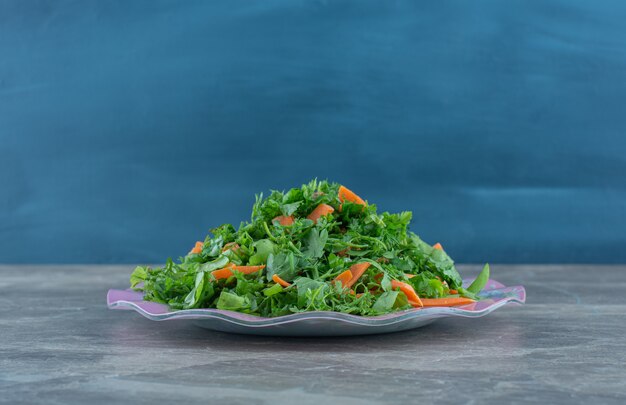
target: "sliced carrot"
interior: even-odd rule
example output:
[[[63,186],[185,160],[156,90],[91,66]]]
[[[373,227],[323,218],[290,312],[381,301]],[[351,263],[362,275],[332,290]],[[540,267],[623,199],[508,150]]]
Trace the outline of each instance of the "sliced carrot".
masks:
[[[371,265],[371,263],[367,262],[363,262],[361,263],[357,263],[351,266],[350,269],[352,275],[351,279],[347,281],[346,287],[351,288],[358,280]]]
[[[353,275],[351,271],[350,270],[346,270],[337,276],[333,281],[333,283],[336,283],[340,282],[341,283],[343,288],[349,287],[348,286],[348,282],[352,279]]]
[[[226,279],[232,276],[233,276],[233,274],[230,268],[224,268],[213,271],[212,273],[211,273],[214,279],[217,280],[222,279]]]
[[[238,271],[245,274],[251,274],[265,268],[265,265],[251,266],[238,266],[232,265],[213,271],[211,274],[215,280],[230,278],[229,277],[233,276],[233,271]]]
[[[284,216],[280,215],[282,216],[278,216],[272,219],[272,222],[277,222],[282,226],[289,226],[293,224],[294,223],[294,219],[293,216]]]
[[[347,248],[342,250],[341,250],[335,253],[338,256],[342,257],[346,256],[349,249]]]
[[[204,243],[199,241],[197,243],[196,241],[194,248],[188,253],[193,254],[198,254],[202,252],[203,247]]]
[[[366,205],[365,201],[353,192],[344,186],[340,186],[338,192],[338,196],[341,203],[339,207],[339,211],[342,211],[343,202],[348,201],[353,203],[362,205]]]
[[[338,196],[340,201],[342,202],[347,201],[355,203],[355,204],[366,205],[365,201],[356,194],[347,188],[343,186],[339,186]]]
[[[226,252],[227,250],[231,250],[234,252],[236,252],[240,247],[240,245],[235,242],[232,242],[225,244],[222,250],[222,252]]]
[[[334,208],[329,205],[321,203],[306,217],[316,223],[317,222],[319,218],[332,214],[334,212]]]
[[[458,294],[458,291],[454,289],[450,289],[449,292],[451,294]]]
[[[392,288],[399,288],[407,297],[410,304],[414,307],[421,307],[423,306],[422,302],[412,286],[406,283],[395,280],[391,281]]]
[[[275,273],[272,277],[272,280],[283,287],[286,287],[284,288],[291,286],[292,284],[286,281],[281,278],[276,274]]]
[[[444,307],[464,305],[470,304],[476,302],[470,298],[458,297],[453,297],[451,298],[424,298],[421,300],[424,307],[436,307],[434,306]]]
[[[227,278],[231,276],[232,276],[232,271],[229,271],[236,266],[233,262],[229,263],[223,268],[215,270],[211,273],[214,277],[216,279]]]
[[[346,292],[349,294],[358,298],[362,297],[365,294],[363,293],[357,293],[352,289],[350,289]]]
[[[245,274],[250,274],[256,272],[265,268],[267,266],[263,265],[250,265],[246,266],[233,266],[232,269],[241,272]]]
[[[443,250],[443,248],[441,244],[439,243],[437,243],[433,245],[433,247],[434,249]]]
[[[351,289],[347,292],[351,295],[356,296],[354,297],[359,298],[365,294],[363,293],[357,293],[352,289]],[[370,291],[371,293],[371,290]]]

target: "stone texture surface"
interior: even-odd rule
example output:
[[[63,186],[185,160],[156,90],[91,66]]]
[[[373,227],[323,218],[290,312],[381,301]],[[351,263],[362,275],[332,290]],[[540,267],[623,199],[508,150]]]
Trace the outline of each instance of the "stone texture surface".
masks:
[[[445,319],[420,329],[394,334],[348,338],[277,338],[231,335],[201,329],[183,321],[151,322],[132,312],[107,310],[105,303],[106,289],[125,287],[132,266],[0,266],[0,402],[14,404],[42,403],[53,404],[165,403],[304,404],[443,403],[573,403],[593,400],[602,403],[626,403],[626,266],[496,266],[491,266],[494,278],[508,285],[524,284],[529,297],[525,306],[507,307],[481,319]],[[472,276],[480,269],[476,266],[459,266],[463,275]]]

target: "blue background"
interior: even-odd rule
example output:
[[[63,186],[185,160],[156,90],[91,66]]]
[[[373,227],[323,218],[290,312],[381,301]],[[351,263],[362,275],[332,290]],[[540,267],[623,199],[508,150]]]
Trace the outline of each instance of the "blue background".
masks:
[[[0,2],[0,263],[79,262],[161,262],[165,257],[182,255],[214,225],[248,219],[254,193],[272,188],[287,189],[317,177],[342,182],[385,211],[413,210],[413,230],[430,242],[440,241],[458,262],[626,262],[626,244],[626,1],[436,1],[35,1],[7,0]]]

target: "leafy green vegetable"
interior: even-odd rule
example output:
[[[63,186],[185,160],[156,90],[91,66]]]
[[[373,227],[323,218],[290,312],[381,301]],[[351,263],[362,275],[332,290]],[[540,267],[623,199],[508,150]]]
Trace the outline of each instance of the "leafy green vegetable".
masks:
[[[390,312],[394,305],[399,295],[399,291],[386,291],[381,294],[377,299],[372,308],[375,312],[384,313]]]
[[[278,275],[282,279],[286,281],[291,281],[296,277],[298,270],[297,265],[298,261],[293,252],[281,252],[276,255],[270,254],[268,257],[266,271],[267,269],[267,277],[268,281],[271,281],[274,274]]]
[[[381,287],[384,290],[382,291],[388,292],[392,290],[391,280],[388,273],[387,275],[386,271],[384,274],[383,272],[383,277],[380,283]]]
[[[257,241],[252,244],[256,251],[254,255],[249,258],[249,265],[258,265],[267,262],[268,256],[275,252],[276,246],[271,240],[267,239],[262,239]]]
[[[416,275],[408,280],[409,284],[413,286],[418,295],[423,297],[436,298],[443,297],[445,293],[444,285],[434,274],[428,271],[425,271],[421,273]]]
[[[232,293],[226,291],[222,291],[216,304],[217,309],[236,311],[244,310],[250,308],[250,300],[246,297],[242,297]]]
[[[220,257],[216,259],[213,261],[201,264],[199,268],[199,271],[204,272],[209,272],[222,268],[227,264],[229,263],[229,259],[228,258],[224,256],[220,256]]]
[[[207,282],[207,273],[203,272],[197,272],[196,278],[194,287],[185,298],[184,302],[186,308],[196,308],[198,304],[204,300],[208,299],[212,297],[214,293],[214,289],[211,283]]]
[[[408,298],[404,293],[398,291],[398,293],[399,293],[393,306],[394,309],[407,308],[409,307],[409,303]]]
[[[298,201],[298,202],[287,204],[282,205],[281,210],[282,214],[286,216],[290,216],[295,212],[302,203],[302,201]]]
[[[298,292],[298,306],[314,306],[322,300],[324,294],[329,288],[328,284],[305,277],[300,277],[295,282]]]
[[[485,264],[485,265],[481,272],[478,276],[467,289],[467,291],[474,294],[478,294],[485,286],[490,276],[490,269],[489,264]]]
[[[217,308],[270,317],[305,311],[335,311],[368,316],[406,309],[418,304],[407,299],[406,288],[413,288],[420,298],[441,298],[450,296],[450,289],[458,290],[459,295],[475,299],[489,278],[489,266],[485,268],[470,287],[463,289],[461,278],[452,260],[444,250],[434,248],[409,230],[412,212],[378,213],[375,204],[362,205],[360,200],[339,201],[339,184],[315,180],[284,192],[274,190],[266,196],[256,195],[250,220],[242,222],[238,229],[228,223],[211,229],[211,235],[203,239],[201,253],[188,254],[175,263],[169,258],[162,267],[137,266],[130,277],[131,288],[143,291],[146,300],[167,304],[173,309]],[[365,262],[370,264],[345,289],[332,281],[353,265]],[[306,218],[319,204],[329,204],[335,212],[314,222]],[[211,272],[231,266],[263,266],[259,268],[243,267],[232,270],[232,277],[216,279]],[[294,223],[284,227],[272,219],[280,215],[293,217]],[[392,288],[393,281],[408,283],[403,291]],[[285,288],[273,280],[274,275],[293,285]]]
[[[141,290],[141,288],[136,288],[136,286],[140,283],[144,282],[147,276],[147,267],[141,266],[137,266],[133,272],[130,277],[130,286],[132,289]]]
[[[263,292],[265,296],[270,297],[279,293],[283,291],[283,287],[279,284],[274,284],[274,285],[264,290]]]
[[[319,258],[323,255],[325,246],[328,238],[328,232],[324,229],[320,231],[316,228],[312,228],[305,236],[303,241],[305,248],[303,254],[308,257],[315,258]]]

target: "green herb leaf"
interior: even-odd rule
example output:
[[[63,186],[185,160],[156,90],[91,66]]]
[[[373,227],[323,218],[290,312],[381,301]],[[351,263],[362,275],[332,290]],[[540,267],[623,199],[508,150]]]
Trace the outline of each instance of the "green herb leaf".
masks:
[[[143,288],[136,287],[138,284],[144,282],[148,274],[148,267],[142,266],[137,266],[133,272],[130,277],[130,287],[135,290],[142,290]]]
[[[399,291],[386,291],[381,294],[377,299],[372,308],[376,312],[381,313],[385,313],[390,311],[393,307],[395,303],[399,293]]]
[[[303,241],[305,248],[303,251],[304,255],[311,258],[318,258],[322,257],[328,236],[328,233],[326,229],[320,231],[316,228],[312,228],[305,237]]]
[[[323,294],[319,294],[329,289],[328,285],[326,283],[314,280],[305,277],[301,277],[296,279],[294,283],[296,285],[298,293],[298,306],[308,306],[314,304],[316,300],[319,301],[323,299]],[[318,294],[312,296],[311,293],[316,292],[317,290]]]
[[[283,215],[286,216],[291,216],[298,208],[302,203],[302,201],[298,201],[298,202],[287,204],[282,205],[281,210]]]
[[[293,252],[281,252],[275,255],[271,253],[268,257],[266,270],[267,272],[267,280],[271,281],[274,274],[277,274],[282,279],[286,281],[291,281],[297,276],[297,267],[296,269],[297,260]]]
[[[387,273],[385,272],[381,281],[381,283],[380,283],[383,290],[384,291],[388,292],[392,291],[391,279]]]
[[[283,287],[279,284],[274,284],[274,285],[264,290],[263,291],[264,295],[268,297],[274,296],[275,295],[283,291]]]
[[[184,301],[185,307],[189,308],[193,308],[193,307],[197,302],[202,293],[202,290],[204,286],[205,280],[205,274],[206,273],[202,272],[197,273],[195,284],[194,287],[189,293],[186,297]]]
[[[217,309],[235,311],[239,311],[250,308],[250,300],[246,297],[242,297],[232,293],[226,291],[222,291],[216,304]]]
[[[490,276],[490,269],[489,264],[485,264],[485,265],[481,272],[478,276],[471,284],[467,289],[467,291],[473,294],[477,294],[484,288],[488,281]]]
[[[267,239],[262,239],[255,242],[254,241],[253,246],[257,252],[249,258],[249,265],[258,265],[266,263],[269,255],[275,252],[276,246],[271,240]]]
[[[408,280],[408,283],[413,286],[418,296],[428,298],[438,298],[444,296],[444,290],[443,283],[438,279],[437,279],[433,273],[427,271],[416,275]]]
[[[394,309],[398,309],[403,308],[410,306],[409,304],[408,297],[402,292],[398,291],[399,293],[393,306]]]
[[[201,265],[200,266],[199,271],[204,272],[210,272],[214,270],[220,269],[226,266],[229,262],[229,261],[228,257],[224,256],[220,256],[220,257],[210,262],[205,263]]]

